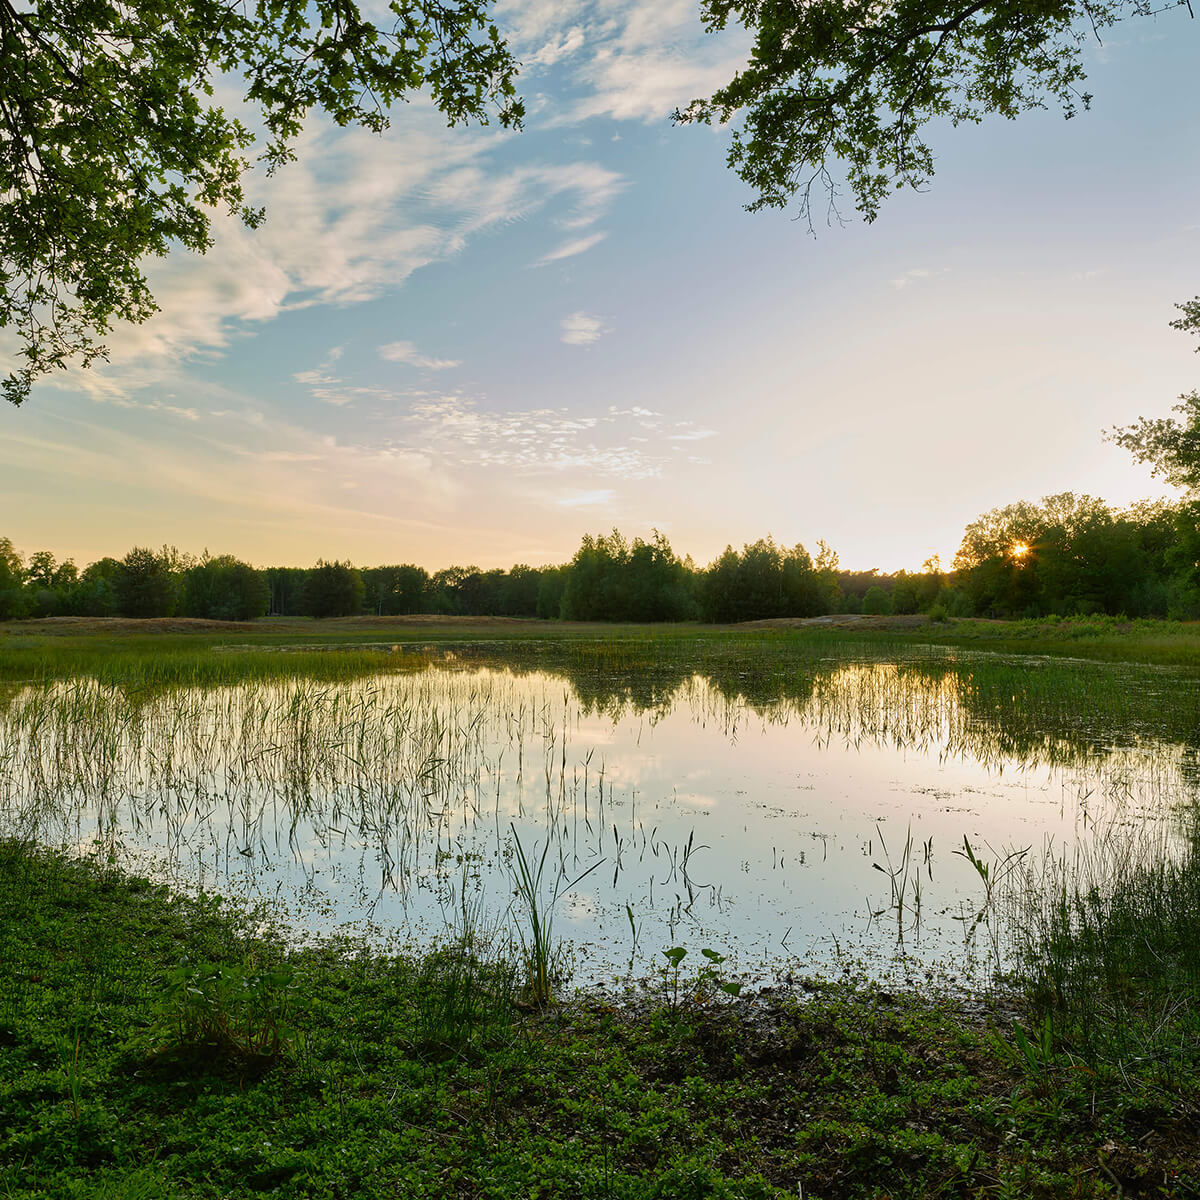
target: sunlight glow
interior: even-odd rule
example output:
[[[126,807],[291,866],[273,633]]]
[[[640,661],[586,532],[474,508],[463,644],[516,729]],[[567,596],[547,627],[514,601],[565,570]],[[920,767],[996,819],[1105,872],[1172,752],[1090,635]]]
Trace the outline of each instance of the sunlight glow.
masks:
[[[1030,548],[1026,543],[1017,542],[1011,548],[1011,554],[1014,559],[1021,560],[1025,558],[1030,553]]]

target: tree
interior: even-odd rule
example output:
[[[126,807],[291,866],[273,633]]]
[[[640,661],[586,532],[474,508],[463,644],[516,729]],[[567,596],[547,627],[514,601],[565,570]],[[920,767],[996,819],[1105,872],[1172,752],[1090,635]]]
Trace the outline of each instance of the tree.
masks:
[[[538,618],[550,620],[558,619],[561,615],[564,591],[570,568],[566,566],[544,567],[539,573],[535,614]]]
[[[747,544],[739,554],[729,546],[706,570],[702,584],[703,615],[710,621],[728,623],[788,616],[812,616],[829,610],[836,585],[837,555],[822,541],[818,569],[802,544],[789,549],[778,547],[770,536],[751,545]]]
[[[202,560],[188,569],[184,579],[184,610],[188,616],[215,620],[238,621],[252,620],[266,615],[270,601],[270,588],[265,574],[232,556],[209,557],[206,553]]]
[[[748,208],[785,207],[796,197],[811,227],[813,189],[826,196],[835,215],[837,186],[833,171],[843,167],[858,210],[871,222],[888,193],[904,187],[922,188],[933,174],[934,152],[924,139],[924,127],[934,118],[977,123],[989,112],[1013,118],[1028,110],[1057,104],[1068,118],[1088,107],[1091,97],[1080,89],[1085,77],[1080,54],[1084,41],[1124,18],[1190,5],[1189,0],[902,0],[884,4],[875,0],[703,0],[702,13],[709,31],[722,30],[734,19],[756,36],[750,63],[727,86],[675,113],[676,122],[728,122],[741,115],[742,127],[734,132],[728,163],[758,194]]]
[[[26,615],[28,603],[22,587],[24,576],[24,566],[10,539],[0,536],[0,620],[14,619]]]
[[[30,555],[25,568],[25,587],[27,594],[29,614],[36,618],[63,615],[71,612],[71,596],[78,582],[78,571],[71,559],[58,564],[51,551],[37,551]]]
[[[421,612],[425,590],[429,580],[428,573],[421,567],[410,564],[404,564],[366,569],[362,571],[367,597],[366,601],[370,609],[379,615],[392,615]]]
[[[305,615],[320,618],[357,615],[361,609],[365,591],[364,583],[360,573],[348,563],[319,561],[308,574],[304,587],[303,610]]]
[[[665,535],[655,529],[651,542],[636,537],[631,544],[616,528],[608,535],[586,536],[564,574],[560,612],[563,619],[590,621],[631,621],[648,622],[688,620],[694,616],[690,566],[675,555]],[[539,597],[539,614],[545,611]]]
[[[537,616],[541,571],[525,564],[515,564],[506,575],[501,592],[501,608],[503,615],[514,616]]]
[[[119,615],[138,618],[165,617],[174,615],[177,609],[179,588],[172,562],[172,553],[165,549],[161,554],[147,548],[135,547],[122,559],[114,580],[117,606]]]
[[[366,18],[357,0],[75,0],[0,0],[0,326],[15,330],[25,363],[2,382],[4,396],[19,405],[37,377],[76,358],[86,365],[105,354],[101,341],[115,320],[142,322],[156,309],[139,261],[146,255],[164,255],[175,244],[203,253],[211,243],[209,209],[224,205],[253,228],[265,214],[246,205],[242,181],[255,135],[211,100],[217,74],[243,78],[246,102],[260,115],[267,140],[259,157],[270,173],[294,157],[291,147],[310,109],[322,109],[340,126],[356,123],[378,132],[388,125],[387,107],[411,93],[426,90],[451,125],[497,115],[502,125],[519,127],[524,109],[514,91],[516,64],[487,14],[488,0],[393,0],[387,28]]]
[[[72,599],[72,609],[78,615],[100,617],[114,616],[117,611],[117,581],[122,569],[121,562],[111,557],[105,557],[90,564],[82,573]]]
[[[1135,425],[1114,428],[1109,435],[1114,442],[1132,453],[1136,461],[1150,464],[1153,475],[1162,477],[1169,484],[1195,492],[1200,491],[1200,391],[1180,396],[1181,403],[1172,408],[1183,418],[1139,419]],[[1183,313],[1182,317],[1171,323],[1173,328],[1200,336],[1200,297],[1176,306]]]
[[[277,567],[264,570],[269,590],[269,612],[273,615],[293,616],[303,615],[305,586],[309,571],[303,568]]]
[[[890,593],[885,590],[879,584],[871,586],[862,599],[861,610],[864,614],[873,615],[889,615],[892,611],[892,601]]]

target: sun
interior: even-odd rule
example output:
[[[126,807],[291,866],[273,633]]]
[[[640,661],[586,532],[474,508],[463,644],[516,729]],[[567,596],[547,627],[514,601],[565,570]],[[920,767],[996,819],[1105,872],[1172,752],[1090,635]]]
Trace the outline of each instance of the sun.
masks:
[[[1010,553],[1014,559],[1020,560],[1025,558],[1030,553],[1030,547],[1026,544],[1022,542],[1017,542],[1012,545]]]

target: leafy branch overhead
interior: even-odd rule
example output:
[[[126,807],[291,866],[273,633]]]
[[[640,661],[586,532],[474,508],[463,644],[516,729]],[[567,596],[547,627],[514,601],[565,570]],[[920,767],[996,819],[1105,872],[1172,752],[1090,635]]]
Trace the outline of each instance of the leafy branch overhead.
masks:
[[[388,106],[416,91],[427,92],[451,125],[497,117],[505,127],[520,127],[524,109],[515,92],[516,64],[487,13],[487,0],[392,0],[386,26],[368,20],[354,0],[44,0],[0,0],[0,324],[16,332],[21,362],[2,383],[5,398],[20,404],[36,378],[74,358],[86,364],[105,354],[101,340],[115,321],[144,321],[156,308],[139,260],[181,246],[203,253],[211,243],[210,208],[223,205],[254,227],[265,214],[246,205],[242,182],[254,133],[212,100],[218,76],[237,81],[262,122],[266,140],[260,156],[270,173],[293,157],[292,146],[309,111],[320,108],[338,124],[386,129]]]
[[[925,138],[925,128],[934,118],[977,123],[991,112],[1011,119],[1028,110],[1058,106],[1068,119],[1089,105],[1081,53],[1083,44],[1123,18],[1189,5],[1188,0],[953,0],[703,0],[702,11],[708,30],[718,31],[737,21],[756,36],[750,63],[723,88],[675,113],[676,122],[740,122],[734,132],[728,163],[758,194],[748,208],[785,207],[795,199],[811,227],[813,194],[827,198],[831,216],[837,216],[837,176],[844,174],[859,210],[870,222],[889,193],[904,187],[923,188],[934,172],[935,153]]]
[[[1134,425],[1112,429],[1109,436],[1114,443],[1129,451],[1138,462],[1151,464],[1153,474],[1162,478],[1169,484],[1200,493],[1200,392],[1193,391],[1180,397],[1181,402],[1172,409],[1183,418],[1140,418]],[[1173,328],[1200,336],[1200,296],[1176,306],[1184,315],[1171,323]]]

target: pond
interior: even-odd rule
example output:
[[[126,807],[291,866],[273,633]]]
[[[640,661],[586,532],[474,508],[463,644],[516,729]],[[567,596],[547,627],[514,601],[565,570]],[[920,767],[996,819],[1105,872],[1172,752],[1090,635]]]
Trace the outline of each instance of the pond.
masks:
[[[1014,906],[1060,881],[1094,881],[1186,846],[1197,816],[1199,681],[1181,671],[932,650],[883,656],[863,648],[817,654],[771,647],[716,654],[597,646],[456,647],[398,654],[392,671],[334,682],[294,679],[128,693],[84,679],[11,689],[0,700],[0,833],[107,856],[180,885],[279,901],[302,931],[344,930],[423,943],[474,928],[517,937],[528,919],[517,892],[520,854],[539,877],[540,910],[553,914],[555,937],[574,951],[574,980],[587,984],[647,973],[671,946],[715,949],[748,978],[865,968],[876,975],[937,971],[970,980],[1004,965]]]

